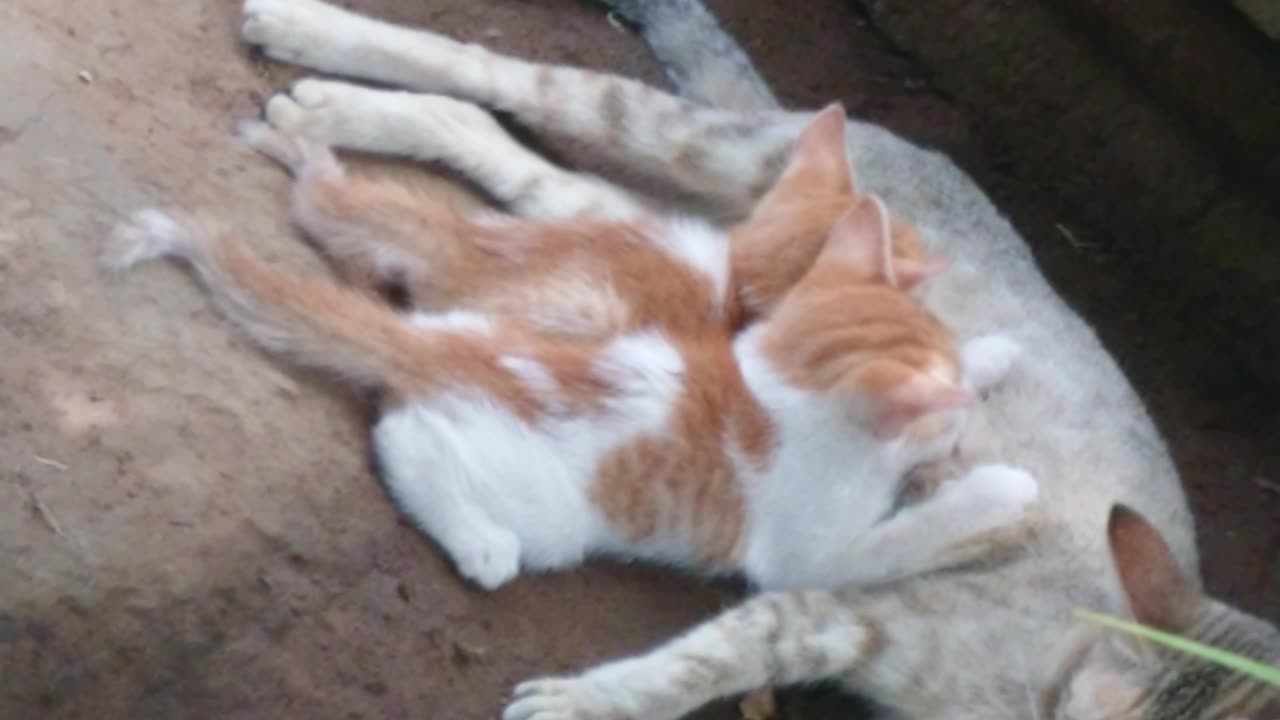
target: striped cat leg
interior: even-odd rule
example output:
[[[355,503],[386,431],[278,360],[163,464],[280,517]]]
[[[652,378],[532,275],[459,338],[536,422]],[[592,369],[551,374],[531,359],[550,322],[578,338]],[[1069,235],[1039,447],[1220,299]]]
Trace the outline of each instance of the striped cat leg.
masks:
[[[520,684],[503,716],[504,720],[597,720],[624,718],[645,718],[649,720],[673,720],[715,699],[768,686],[826,679],[848,671],[879,642],[878,633],[831,594],[814,591],[763,594],[753,598],[647,654],[602,665],[576,677],[541,679]]]
[[[411,157],[425,161],[440,162],[464,175],[517,214],[525,217],[549,219],[588,215],[599,219],[628,219],[644,212],[644,207],[628,194],[597,177],[561,169],[520,144],[484,110],[472,104],[441,96],[371,89],[346,83],[311,79],[299,82],[287,93],[276,94],[266,107],[267,121],[282,134],[302,137],[339,148]]]
[[[681,96],[711,106],[737,110],[775,110],[780,105],[743,50],[721,27],[716,19],[700,0],[599,0],[636,26]]]
[[[707,107],[623,78],[569,67],[537,64],[498,54],[477,45],[460,43],[430,31],[409,29],[372,19],[314,0],[246,0],[242,36],[275,58],[349,76],[360,77],[425,91],[444,93],[513,113],[527,126],[544,133],[568,137],[597,154],[658,181],[671,190],[699,200],[726,217],[742,217],[778,174],[793,142],[807,122],[808,114],[775,112],[747,113]]]

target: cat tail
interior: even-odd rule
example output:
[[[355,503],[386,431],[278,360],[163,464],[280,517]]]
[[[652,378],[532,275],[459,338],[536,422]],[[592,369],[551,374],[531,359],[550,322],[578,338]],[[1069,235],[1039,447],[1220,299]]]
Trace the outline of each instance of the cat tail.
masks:
[[[264,348],[305,366],[334,373],[366,389],[419,387],[434,364],[431,356],[439,338],[413,328],[392,308],[366,294],[338,284],[323,276],[307,277],[281,273],[264,264],[231,235],[211,231],[194,218],[149,209],[138,212],[114,232],[104,263],[111,269],[123,271],[139,263],[160,258],[177,258],[190,265],[212,296],[219,309]]]
[[[738,111],[777,110],[780,105],[744,51],[723,29],[715,17],[700,0],[598,0],[637,28],[681,96],[702,104]]]

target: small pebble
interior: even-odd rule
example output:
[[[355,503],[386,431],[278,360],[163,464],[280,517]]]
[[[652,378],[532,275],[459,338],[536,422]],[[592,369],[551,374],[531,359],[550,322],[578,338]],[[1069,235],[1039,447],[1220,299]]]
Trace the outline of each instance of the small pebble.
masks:
[[[93,74],[85,68],[79,71],[77,76],[80,81],[87,85],[92,85],[95,79]]]

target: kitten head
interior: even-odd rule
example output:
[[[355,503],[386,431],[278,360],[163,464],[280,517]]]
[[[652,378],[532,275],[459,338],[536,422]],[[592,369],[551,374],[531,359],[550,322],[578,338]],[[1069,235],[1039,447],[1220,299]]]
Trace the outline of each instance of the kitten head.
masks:
[[[1119,634],[1107,634],[1090,650],[1073,673],[1050,716],[1060,720],[1274,720],[1280,717],[1280,688],[1271,687],[1226,668]],[[1274,665],[1280,664],[1280,629],[1209,598],[1178,565],[1161,535],[1143,516],[1124,506],[1115,506],[1109,518],[1108,535],[1112,556],[1132,617],[1139,623]]]
[[[948,330],[907,291],[893,249],[889,214],[880,199],[868,195],[847,209],[829,230],[826,241],[807,272],[760,323],[763,351],[788,382],[845,401],[878,438],[909,438],[924,456],[949,449],[956,424],[952,412],[971,403],[974,397],[964,386],[961,362]]]
[[[841,105],[832,104],[817,114],[796,140],[787,163],[773,185],[757,203],[749,217],[732,230],[735,280],[748,319],[768,311],[792,285],[807,272],[824,246],[833,225],[861,199],[846,149],[846,115]],[[909,288],[946,267],[946,262],[925,256],[918,232],[903,220],[890,216],[889,224],[896,279],[901,286]]]

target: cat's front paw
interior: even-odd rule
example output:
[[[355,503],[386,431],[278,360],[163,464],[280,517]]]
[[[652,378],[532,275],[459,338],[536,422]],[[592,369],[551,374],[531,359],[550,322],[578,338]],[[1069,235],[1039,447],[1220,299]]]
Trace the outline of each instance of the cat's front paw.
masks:
[[[243,7],[242,38],[248,43],[259,46],[267,56],[281,61],[318,67],[323,64],[326,50],[342,42],[344,24],[350,13],[317,0],[246,0]]]
[[[977,392],[984,393],[995,387],[1008,376],[1022,354],[1022,346],[1007,335],[1000,333],[990,333],[968,341],[962,348],[962,364],[967,383]]]
[[[1039,497],[1039,483],[1030,473],[1015,467],[997,464],[977,466],[963,477],[944,485],[941,492],[949,494],[958,516],[966,518],[973,526],[972,530],[976,533],[998,529],[1018,523],[1025,517]]]
[[[573,678],[545,678],[523,683],[516,687],[513,699],[503,713],[502,720],[620,720],[626,716],[611,708],[607,697],[585,677]]]

